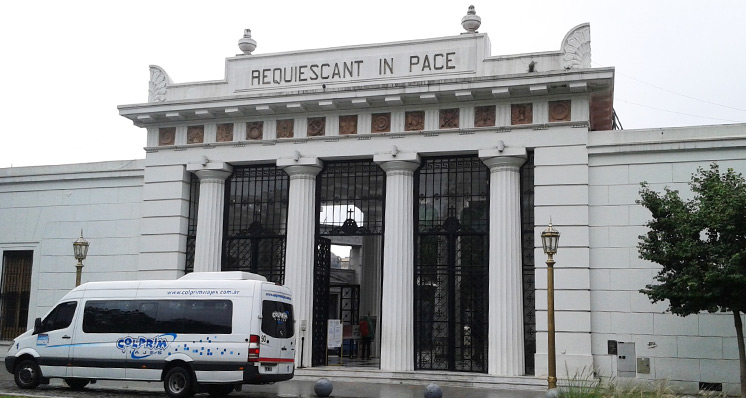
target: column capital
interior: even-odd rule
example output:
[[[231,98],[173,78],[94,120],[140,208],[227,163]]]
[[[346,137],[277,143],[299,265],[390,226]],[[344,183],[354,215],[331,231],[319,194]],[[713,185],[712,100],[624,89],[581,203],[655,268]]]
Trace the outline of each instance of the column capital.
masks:
[[[206,162],[205,164],[197,163],[189,163],[186,167],[187,171],[194,173],[199,178],[200,182],[208,182],[212,181],[216,182],[221,181],[225,181],[232,173],[233,167],[229,164],[222,162]]]
[[[512,168],[517,169],[524,164],[527,159],[527,152],[525,147],[513,147],[511,148],[505,148],[501,151],[496,148],[485,149],[479,150],[478,155],[485,165],[489,167],[491,171],[494,171],[505,168],[512,169]]]
[[[397,152],[395,155],[390,153],[375,155],[373,160],[389,175],[392,173],[413,173],[419,166],[421,161],[418,153],[414,152]]]
[[[277,166],[284,169],[283,170],[288,174],[291,179],[298,178],[303,178],[314,177],[319,174],[322,169],[322,162],[317,158],[304,158],[302,157],[297,159],[291,158],[281,158],[277,160]]]

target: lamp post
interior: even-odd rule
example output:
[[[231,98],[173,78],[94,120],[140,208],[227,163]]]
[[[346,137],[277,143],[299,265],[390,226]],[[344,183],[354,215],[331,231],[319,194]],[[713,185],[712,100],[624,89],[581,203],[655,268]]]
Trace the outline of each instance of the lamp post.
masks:
[[[83,265],[82,261],[87,257],[87,253],[89,244],[83,237],[83,232],[81,228],[81,233],[80,238],[76,240],[73,244],[74,255],[78,262],[76,266],[76,282],[75,287],[79,286],[81,282],[81,277]]]
[[[548,258],[546,262],[547,266],[547,306],[548,328],[548,388],[551,390],[557,387],[556,369],[555,338],[554,301],[554,263],[553,256],[557,251],[560,234],[557,230],[553,228],[550,220],[548,227],[541,234],[542,243],[543,249]]]

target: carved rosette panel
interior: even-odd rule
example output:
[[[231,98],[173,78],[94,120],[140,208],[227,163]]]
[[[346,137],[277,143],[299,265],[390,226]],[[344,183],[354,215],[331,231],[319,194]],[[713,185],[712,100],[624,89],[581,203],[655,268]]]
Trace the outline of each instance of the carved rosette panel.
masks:
[[[228,142],[233,141],[233,123],[228,123],[226,124],[217,124],[216,142]]]
[[[187,144],[198,144],[204,142],[204,128],[203,124],[198,126],[188,126],[187,131]]]
[[[444,129],[459,128],[459,109],[457,108],[455,109],[441,109],[439,112],[439,123],[440,129]]]
[[[391,123],[391,113],[379,113],[377,114],[372,114],[371,129],[372,133],[384,133],[390,131]]]
[[[175,127],[171,127],[167,128],[159,128],[159,146],[171,146],[175,144]]]
[[[483,106],[475,107],[475,112],[474,127],[490,127],[495,126],[496,120],[496,106]]]
[[[325,135],[325,117],[318,117],[314,118],[307,118],[307,133],[308,137],[321,136]]]
[[[347,115],[345,116],[339,116],[339,134],[344,135],[357,134],[357,129],[358,115]]]
[[[257,121],[255,122],[246,122],[246,140],[259,140],[263,139],[263,121]],[[291,128],[292,131],[292,125]]]
[[[511,104],[511,125],[532,124],[533,122],[532,107],[532,103],[526,104]]]
[[[405,112],[405,131],[419,131],[424,130],[425,111],[412,111],[410,112]]]
[[[571,104],[570,100],[564,100],[560,101],[549,101],[549,122],[570,121],[571,119]]]
[[[582,24],[568,33],[563,43],[562,49],[564,53],[563,58],[563,65],[565,69],[591,68],[590,26],[587,24]]]
[[[277,120],[277,138],[292,138],[294,135],[294,119],[284,119],[282,120]]]

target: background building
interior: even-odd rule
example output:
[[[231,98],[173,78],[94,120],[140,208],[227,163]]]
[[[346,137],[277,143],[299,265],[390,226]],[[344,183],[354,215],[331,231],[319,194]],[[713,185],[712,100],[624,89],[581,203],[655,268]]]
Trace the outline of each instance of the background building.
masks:
[[[452,37],[255,56],[249,31],[239,45],[245,54],[227,58],[225,80],[174,84],[163,69],[152,65],[148,103],[119,106],[119,113],[147,131],[146,158],[141,161],[0,169],[0,250],[3,256],[0,319],[3,339],[10,339],[44,313],[75,284],[71,244],[82,230],[91,244],[82,280],[177,278],[186,272],[241,270],[256,272],[292,288],[296,299],[296,328],[309,346],[295,364],[323,365],[327,319],[335,315],[352,325],[363,315],[375,317],[378,364],[382,370],[400,372],[427,370],[482,373],[493,376],[546,375],[546,272],[538,234],[550,220],[562,233],[556,273],[557,349],[560,372],[591,368],[603,375],[669,380],[687,390],[696,390],[700,383],[722,383],[724,389],[736,391],[739,376],[732,315],[704,314],[682,318],[665,313],[665,305],[653,305],[638,290],[652,281],[658,267],[638,259],[636,245],[649,214],[635,203],[641,181],[686,190],[691,173],[713,161],[746,173],[746,125],[615,131],[613,107],[614,69],[590,66],[590,27],[586,23],[569,30],[557,51],[492,57],[489,36],[478,32],[477,16],[469,13],[463,20],[464,33]],[[332,243],[351,247],[348,271],[333,273],[329,262]],[[627,353],[624,357],[610,353],[610,340]]]

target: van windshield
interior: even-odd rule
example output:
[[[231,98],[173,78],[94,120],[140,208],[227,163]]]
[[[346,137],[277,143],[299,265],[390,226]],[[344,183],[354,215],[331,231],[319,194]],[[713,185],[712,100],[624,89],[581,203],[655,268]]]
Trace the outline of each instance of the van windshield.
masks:
[[[291,304],[276,301],[264,300],[262,310],[262,323],[261,328],[262,332],[272,337],[279,338],[288,338],[294,336],[294,324],[293,309]]]

